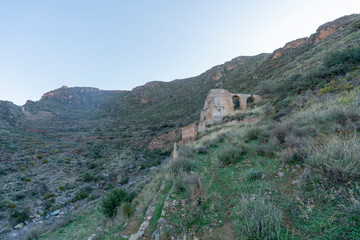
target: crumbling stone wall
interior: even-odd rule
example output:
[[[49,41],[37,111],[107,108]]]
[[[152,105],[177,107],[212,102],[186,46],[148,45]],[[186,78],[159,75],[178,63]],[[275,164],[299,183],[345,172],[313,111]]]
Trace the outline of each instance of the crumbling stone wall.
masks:
[[[195,140],[196,136],[197,136],[198,128],[196,123],[193,123],[189,125],[182,128],[182,144],[186,144]]]
[[[245,94],[231,93],[226,90],[222,89],[212,89],[208,91],[208,95],[205,101],[203,109],[200,115],[200,120],[198,128],[198,132],[204,132],[207,126],[214,123],[218,123],[227,115],[234,111],[234,104],[232,100],[233,96],[234,97],[238,98],[240,105],[240,109],[244,112],[247,108],[247,101],[249,97],[255,102],[262,98],[258,95]]]

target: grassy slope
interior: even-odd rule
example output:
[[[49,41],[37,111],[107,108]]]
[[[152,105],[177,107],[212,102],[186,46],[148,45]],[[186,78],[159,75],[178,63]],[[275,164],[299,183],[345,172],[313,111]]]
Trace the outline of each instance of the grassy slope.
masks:
[[[284,153],[290,149],[289,142],[280,143],[274,136],[278,127],[287,126],[286,133],[289,138],[302,131],[305,137],[298,144],[298,150],[314,141],[319,145],[323,138],[329,140],[337,136],[341,136],[341,141],[345,141],[359,133],[359,127],[352,128],[353,124],[359,124],[360,118],[355,123],[350,121],[349,125],[337,123],[329,116],[338,109],[350,109],[358,113],[360,109],[356,103],[360,100],[359,88],[341,97],[334,98],[329,102],[317,103],[305,110],[288,117],[283,124],[276,124],[266,119],[252,125],[246,125],[239,123],[231,126],[227,125],[216,126],[204,136],[189,146],[192,149],[204,148],[208,149],[208,154],[185,155],[192,159],[193,173],[175,176],[174,181],[178,179],[186,184],[194,173],[200,176],[204,176],[201,187],[194,187],[207,196],[207,201],[194,203],[192,187],[185,186],[172,194],[172,201],[182,202],[185,198],[186,206],[178,204],[176,209],[167,214],[167,219],[176,230],[166,233],[171,236],[179,236],[184,233],[184,227],[195,233],[197,237],[208,239],[222,239],[226,236],[243,239],[249,239],[240,230],[244,220],[238,220],[234,215],[241,200],[248,197],[256,199],[264,199],[283,214],[281,228],[276,239],[358,239],[360,235],[360,222],[351,220],[351,216],[357,212],[349,212],[350,205],[357,204],[360,199],[360,194],[357,187],[359,183],[358,177],[352,179],[348,182],[338,183],[325,179],[310,162],[284,157]],[[245,149],[246,153],[233,164],[228,165],[221,162],[221,155],[230,146]],[[313,177],[301,183],[291,184],[301,178],[305,168],[309,168]],[[317,138],[313,138],[313,128],[318,129]],[[253,129],[257,129],[255,138],[253,133],[248,133]],[[354,144],[359,146],[360,142],[357,137]],[[207,184],[211,187],[205,192]],[[265,136],[270,138],[264,142]],[[353,196],[347,193],[353,191]]]

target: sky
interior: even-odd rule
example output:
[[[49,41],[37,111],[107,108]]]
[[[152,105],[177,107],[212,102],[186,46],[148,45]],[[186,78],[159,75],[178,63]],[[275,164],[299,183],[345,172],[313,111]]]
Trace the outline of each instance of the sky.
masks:
[[[21,106],[28,100],[38,101],[44,93],[64,86],[95,87],[106,90],[129,90],[150,81],[168,81],[196,76],[216,65],[221,64],[238,56],[250,56],[265,52],[269,53],[295,39],[311,35],[322,24],[348,14],[360,13],[360,0],[247,0],[133,0],[33,0],[0,0],[0,100],[7,100]]]

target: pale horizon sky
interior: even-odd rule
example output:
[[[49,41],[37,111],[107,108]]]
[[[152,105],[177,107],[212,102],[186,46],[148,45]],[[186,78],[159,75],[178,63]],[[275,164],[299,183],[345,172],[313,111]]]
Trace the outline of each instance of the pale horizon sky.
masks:
[[[265,52],[270,53],[293,40],[311,35],[320,25],[346,15],[360,12],[360,0],[294,0],[290,1],[278,0],[269,1],[261,0],[246,1],[238,0],[215,1],[211,0],[184,0],[180,1],[150,0],[127,1],[123,0],[65,0],[61,1],[49,0],[28,1],[24,0],[0,1],[0,100],[9,100],[20,106],[28,100],[38,101],[44,93],[65,86],[95,87],[106,90],[129,90],[150,81],[169,81],[196,76],[216,65],[221,64],[238,56],[256,55]]]

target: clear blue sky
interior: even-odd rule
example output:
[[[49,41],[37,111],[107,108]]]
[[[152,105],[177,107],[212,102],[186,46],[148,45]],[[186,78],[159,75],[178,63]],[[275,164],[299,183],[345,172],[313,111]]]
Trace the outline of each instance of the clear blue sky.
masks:
[[[138,0],[134,1],[120,0],[0,0],[0,99],[11,101],[21,106],[27,99],[38,100],[45,92],[64,86],[89,86],[104,89],[129,90],[150,81],[158,80],[164,81],[195,76],[216,65],[242,55],[254,55],[263,52],[270,52],[297,38],[308,36],[316,30],[319,25],[347,14],[360,13],[360,0],[293,0],[289,1],[271,0],[254,0],[250,1],[234,0],[213,1],[209,0]]]

